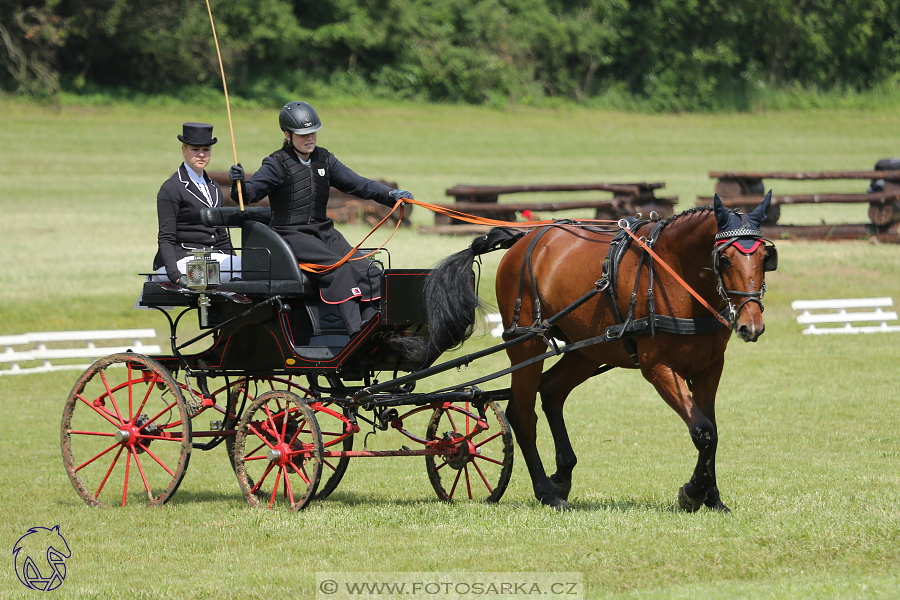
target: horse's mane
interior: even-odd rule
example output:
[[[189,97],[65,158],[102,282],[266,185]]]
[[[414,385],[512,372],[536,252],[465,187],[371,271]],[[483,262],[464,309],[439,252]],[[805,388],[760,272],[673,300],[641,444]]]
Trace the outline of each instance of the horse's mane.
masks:
[[[666,227],[674,222],[678,219],[684,216],[687,216],[702,212],[708,212],[714,210],[713,205],[706,205],[702,206],[695,206],[687,209],[662,221],[664,227]]]

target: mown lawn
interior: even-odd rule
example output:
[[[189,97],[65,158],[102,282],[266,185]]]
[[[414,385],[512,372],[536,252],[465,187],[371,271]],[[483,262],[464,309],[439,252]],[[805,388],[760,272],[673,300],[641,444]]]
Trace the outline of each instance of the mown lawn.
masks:
[[[789,302],[803,298],[900,296],[900,246],[861,243],[779,242],[779,270],[768,277],[765,334],[757,344],[730,343],[717,409],[720,432],[717,474],[731,515],[676,511],[675,494],[692,470],[696,455],[684,426],[635,371],[614,371],[585,383],[568,401],[567,416],[578,459],[570,513],[559,514],[536,504],[520,456],[507,493],[497,506],[438,503],[419,458],[354,461],[333,497],[296,515],[252,510],[244,503],[223,450],[195,454],[175,499],[163,508],[90,509],[80,501],[63,470],[58,441],[62,405],[78,372],[0,377],[0,433],[6,443],[0,476],[3,538],[9,549],[31,526],[60,527],[72,549],[65,583],[53,594],[63,598],[313,598],[317,572],[582,572],[588,598],[892,598],[900,596],[900,441],[898,411],[900,336],[802,336]],[[685,208],[713,190],[708,170],[786,170],[869,169],[877,159],[894,154],[900,115],[851,111],[704,116],[650,116],[583,111],[510,110],[420,105],[335,110],[322,103],[323,130],[318,141],[359,173],[396,180],[426,201],[444,201],[443,190],[457,183],[666,181],[665,195],[678,195]],[[137,107],[43,108],[1,101],[0,138],[0,225],[0,335],[47,330],[154,326],[164,344],[164,320],[152,312],[131,309],[156,247],[155,193],[181,159],[176,135],[183,120],[213,121],[218,139],[211,169],[226,170],[232,161],[224,111]],[[239,158],[249,170],[278,145],[275,111],[239,111],[234,114]],[[429,265],[468,243],[468,238],[423,237],[413,229],[402,229],[389,244],[394,268]],[[864,221],[865,209],[814,210],[782,214],[795,222]],[[499,355],[420,385],[436,388],[505,367]],[[0,572],[0,597],[29,598],[10,562]],[[481,288],[491,301],[496,254],[485,260]],[[381,432],[370,444],[397,449],[406,440]],[[552,464],[552,445],[542,422],[539,432],[545,464]],[[494,343],[485,335],[469,342],[467,352]],[[346,227],[348,240],[362,239],[363,227]],[[430,224],[429,216],[415,213],[414,224]]]

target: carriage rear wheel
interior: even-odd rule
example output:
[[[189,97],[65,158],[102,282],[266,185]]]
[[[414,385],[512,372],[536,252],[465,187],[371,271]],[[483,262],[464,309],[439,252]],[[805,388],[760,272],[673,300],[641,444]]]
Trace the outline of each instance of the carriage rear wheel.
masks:
[[[426,455],[426,468],[429,479],[439,498],[446,501],[465,499],[492,502],[497,502],[506,490],[512,472],[514,451],[510,426],[504,413],[495,402],[487,402],[485,406],[487,429],[464,439],[477,429],[478,413],[449,403],[435,409],[427,429],[426,438],[429,442],[440,441],[444,451],[438,455]]]
[[[311,391],[292,379],[274,376],[242,378],[233,383],[228,394],[227,409],[223,429],[228,430],[233,429],[240,417],[240,411],[243,406],[265,391],[280,389],[290,391],[306,401],[316,415],[316,419],[319,424],[325,451],[337,450],[351,451],[353,447],[353,436],[350,430],[351,426],[346,410],[333,401],[327,400],[314,400]],[[344,476],[350,461],[349,457],[342,456],[337,458],[324,456],[322,481],[313,500],[323,500],[334,491]],[[225,442],[227,454],[233,470],[235,466],[234,455],[235,437],[226,437]]]
[[[122,352],[99,359],[80,376],[66,401],[61,426],[61,442],[64,465],[74,487],[85,502],[95,507],[136,502],[157,506],[168,501],[181,483],[188,465],[192,440],[190,417],[178,384],[166,368],[146,356]]]
[[[259,395],[246,410],[238,426],[234,449],[235,472],[243,494],[252,507],[286,508],[292,511],[300,510],[312,500],[321,479],[323,463],[323,442],[315,414],[299,396],[288,391],[272,390]]]

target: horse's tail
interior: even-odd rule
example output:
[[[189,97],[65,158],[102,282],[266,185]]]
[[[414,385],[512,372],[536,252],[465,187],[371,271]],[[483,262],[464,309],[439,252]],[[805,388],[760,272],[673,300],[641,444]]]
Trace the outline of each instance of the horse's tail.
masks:
[[[430,364],[444,352],[460,346],[473,334],[476,310],[482,305],[472,285],[473,274],[472,267],[476,257],[493,251],[511,248],[526,232],[500,227],[496,227],[483,236],[475,238],[469,247],[446,258],[437,265],[426,278],[424,292],[427,313],[428,337],[420,342],[418,348],[406,348],[407,352],[422,360],[424,364]]]

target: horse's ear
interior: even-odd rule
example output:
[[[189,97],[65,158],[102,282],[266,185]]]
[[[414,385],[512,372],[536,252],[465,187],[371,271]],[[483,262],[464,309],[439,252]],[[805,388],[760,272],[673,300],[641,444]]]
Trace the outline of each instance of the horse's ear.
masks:
[[[717,227],[719,231],[723,231],[729,226],[730,220],[730,213],[721,200],[717,192],[714,196],[713,205],[717,223]]]
[[[757,229],[764,220],[765,220],[767,212],[771,202],[772,190],[769,191],[761,203],[748,215],[748,219]]]

